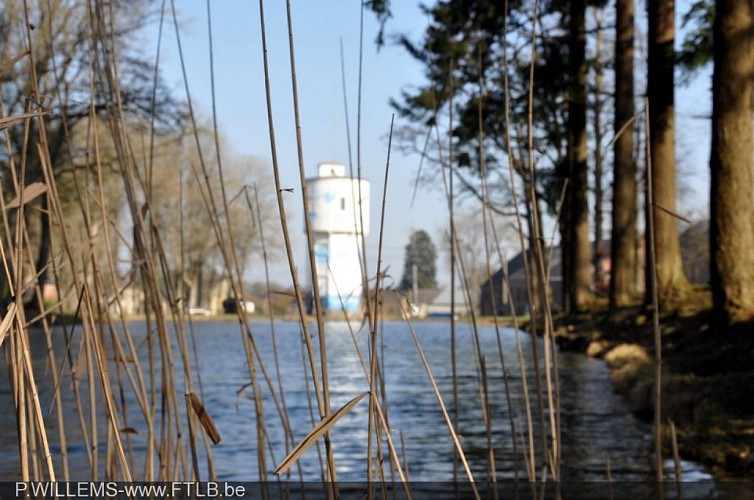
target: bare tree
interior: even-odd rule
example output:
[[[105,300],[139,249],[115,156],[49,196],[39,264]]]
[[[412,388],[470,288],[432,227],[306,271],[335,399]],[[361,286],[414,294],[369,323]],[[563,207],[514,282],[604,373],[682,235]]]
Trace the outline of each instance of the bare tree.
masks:
[[[165,137],[158,146],[153,171],[154,194],[151,209],[170,261],[173,265],[175,278],[183,281],[190,291],[192,306],[208,299],[207,290],[226,277],[219,241],[213,230],[212,220],[224,227],[225,217],[219,204],[213,206],[210,198],[214,196],[216,201],[220,190],[220,178],[216,161],[204,158],[208,176],[204,176],[193,140],[184,136]],[[273,210],[274,189],[264,167],[258,159],[233,153],[221,140],[223,152],[223,175],[226,191],[230,197],[229,216],[242,276],[255,257],[261,255],[258,221],[272,225],[276,218],[268,213],[253,218],[253,186],[257,187],[262,211]],[[210,151],[214,146],[214,139],[210,130],[204,128],[199,130],[203,151]],[[276,246],[273,227],[265,230],[268,247]]]
[[[158,80],[155,88],[155,70],[139,46],[139,35],[154,13],[153,2],[118,0],[110,3],[107,11],[99,4],[69,0],[54,0],[35,2],[9,0],[0,5],[0,58],[3,62],[3,71],[0,77],[0,115],[11,116],[32,113],[44,114],[44,118],[21,121],[4,129],[7,147],[0,152],[0,172],[5,196],[13,196],[23,185],[44,181],[42,162],[35,144],[40,143],[48,156],[56,182],[76,170],[93,169],[86,147],[74,139],[87,137],[86,131],[76,131],[91,124],[90,116],[105,116],[110,96],[105,90],[106,73],[100,60],[91,56],[99,51],[94,45],[107,44],[106,51],[119,60],[120,91],[125,115],[136,122],[149,123],[149,118],[154,112],[156,127],[166,129],[179,129],[183,115],[181,106]],[[39,281],[46,282],[51,240],[49,209],[46,197],[41,196],[24,212],[36,258],[35,268],[41,270]],[[89,32],[89,19],[96,17],[113,32],[107,40],[99,40]],[[60,193],[64,200],[75,200],[76,194]],[[61,186],[73,188],[73,183],[61,182]],[[16,222],[11,213],[11,224]]]

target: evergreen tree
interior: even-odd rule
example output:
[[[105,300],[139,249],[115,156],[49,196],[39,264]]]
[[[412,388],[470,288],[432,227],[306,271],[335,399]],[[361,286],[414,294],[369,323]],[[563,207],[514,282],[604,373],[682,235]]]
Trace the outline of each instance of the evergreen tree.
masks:
[[[428,234],[423,229],[412,233],[409,243],[405,246],[405,252],[403,276],[399,285],[400,290],[404,291],[412,289],[414,282],[413,274],[414,265],[418,271],[416,272],[418,289],[432,289],[437,288],[436,275],[436,249],[434,244]]]
[[[649,25],[647,94],[649,105],[649,125],[650,159],[652,172],[651,181],[654,206],[647,207],[647,213],[652,214],[655,236],[655,262],[651,260],[650,245],[646,245],[647,252],[646,269],[648,273],[654,269],[657,277],[657,293],[661,305],[670,305],[686,295],[689,285],[682,268],[678,222],[674,214],[676,209],[675,120],[674,95],[675,85],[674,73],[675,59],[674,43],[675,39],[675,0],[649,0],[647,4]],[[647,274],[647,302],[651,301],[653,291],[649,274]]]
[[[714,317],[719,327],[727,327],[730,323],[751,317],[754,312],[754,208],[752,202],[752,178],[753,154],[752,149],[754,84],[751,79],[754,74],[754,9],[750,0],[716,0],[713,50],[714,56],[711,167],[711,222],[710,226],[711,260],[711,275]]]
[[[569,182],[567,189],[565,210],[562,216],[562,235],[563,275],[565,287],[564,307],[566,313],[582,312],[587,309],[591,293],[592,276],[591,259],[591,246],[589,240],[589,216],[587,196],[588,187],[587,182],[586,81],[587,74],[585,20],[586,0],[571,0],[569,4],[569,66],[568,145],[567,178]]]
[[[628,124],[634,114],[634,0],[616,0],[615,90],[615,132],[621,134],[614,142],[614,170],[612,224],[611,235],[611,275],[609,297],[611,310],[631,304],[636,288],[637,198],[636,165],[633,155],[633,127],[629,126],[621,133],[621,129]]]

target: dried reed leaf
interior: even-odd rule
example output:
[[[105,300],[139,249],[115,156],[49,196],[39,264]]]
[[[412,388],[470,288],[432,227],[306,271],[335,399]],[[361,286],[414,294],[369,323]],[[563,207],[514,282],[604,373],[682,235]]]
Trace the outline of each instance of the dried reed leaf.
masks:
[[[0,69],[0,74],[4,74],[15,66],[15,64],[23,58],[29,55],[30,51],[27,50],[8,60],[4,61]]]
[[[215,445],[219,443],[221,439],[220,435],[216,428],[212,419],[207,412],[197,396],[193,393],[189,393],[187,396],[189,399],[190,404],[193,410],[199,419],[200,422],[205,431]]]
[[[110,361],[122,363],[134,363],[135,361],[133,356],[117,355],[119,356],[114,356],[108,357],[109,362]]]
[[[16,314],[17,307],[15,302],[12,302],[8,308],[8,310],[5,316],[0,324],[0,346],[1,346],[11,326]]]
[[[276,475],[284,474],[300,457],[305,451],[309,448],[337,422],[342,417],[352,409],[369,391],[365,391],[348,402],[337,411],[326,418],[316,425],[309,434],[302,439],[299,443],[280,464],[275,471]]]
[[[19,115],[11,116],[3,118],[0,118],[0,131],[10,126],[16,122],[21,121],[26,119],[44,115],[49,114],[49,111],[36,111],[34,112],[24,113]]]
[[[23,193],[23,203],[25,204],[46,192],[47,188],[46,184],[40,182],[36,182],[28,185],[24,188]],[[7,206],[8,209],[19,208],[21,204],[21,196],[19,195],[10,202]]]

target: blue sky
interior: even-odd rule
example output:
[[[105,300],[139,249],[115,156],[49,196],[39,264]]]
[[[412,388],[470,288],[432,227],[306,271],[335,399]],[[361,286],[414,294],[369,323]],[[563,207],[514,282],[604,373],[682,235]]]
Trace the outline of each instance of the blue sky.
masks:
[[[293,25],[304,156],[307,176],[314,176],[319,162],[334,161],[348,165],[348,146],[346,138],[340,51],[341,38],[343,44],[354,161],[359,51],[359,2],[350,0],[293,1]],[[236,152],[257,156],[271,169],[264,83],[258,2],[225,0],[211,2],[217,113],[221,131]],[[421,68],[400,48],[388,45],[378,50],[374,42],[379,26],[373,15],[366,13],[364,17],[364,46],[362,96],[362,175],[372,183],[372,232],[367,239],[370,269],[375,270],[378,221],[387,150],[387,139],[392,111],[387,101],[413,82],[421,82]],[[297,188],[285,207],[293,219],[291,233],[298,248],[305,248],[298,172],[285,2],[268,2],[265,7],[277,148],[283,185]],[[435,240],[439,237],[439,227],[446,219],[446,206],[438,190],[419,193],[413,209],[409,204],[419,157],[403,156],[394,150],[392,154],[383,253],[383,267],[388,264],[395,281],[400,280],[404,248],[413,229],[426,229]],[[211,117],[211,94],[206,2],[202,0],[176,0],[181,38],[192,99],[201,115]],[[160,66],[165,79],[180,97],[185,95],[172,20],[166,17]],[[396,1],[389,29],[419,37],[427,22],[416,3]],[[300,271],[305,268],[305,252],[299,251],[296,255]],[[261,271],[251,273],[251,279],[261,279]]]
[[[355,131],[356,123],[360,3],[355,0],[292,1],[294,36],[304,156],[307,176],[315,176],[317,163],[332,161],[348,164],[341,72],[340,41],[344,48],[347,93],[355,161]],[[271,170],[264,84],[258,2],[234,0],[211,1],[217,112],[220,129],[234,151],[257,157]],[[401,48],[389,44],[378,50],[374,42],[379,24],[371,13],[365,13],[362,103],[362,176],[372,182],[372,231],[367,240],[370,272],[376,268],[377,232],[389,126],[392,112],[388,99],[398,97],[402,89],[422,81],[421,67]],[[265,10],[277,147],[283,185],[296,188],[285,207],[293,221],[290,231],[299,250],[295,256],[302,276],[306,267],[289,61],[285,1],[265,2]],[[425,229],[439,247],[440,234],[447,221],[446,203],[438,187],[421,189],[412,208],[410,201],[419,158],[392,151],[382,264],[398,282],[401,278],[404,247],[412,230]],[[679,211],[696,219],[705,216],[707,188],[709,149],[709,121],[697,118],[709,113],[709,75],[703,74],[677,92],[677,142],[680,192]],[[188,78],[193,101],[200,116],[211,117],[211,102],[206,0],[176,0]],[[388,23],[388,33],[404,33],[415,39],[421,36],[427,22],[416,1],[392,1],[394,17]],[[185,95],[172,20],[167,12],[160,66],[164,77],[179,97]],[[285,267],[276,267],[280,283],[288,283]],[[248,274],[250,279],[262,279],[261,266]],[[637,17],[640,24],[643,7],[638,6]],[[637,92],[644,87],[637,81]],[[144,51],[154,54],[153,47]],[[438,267],[446,263],[440,258]]]

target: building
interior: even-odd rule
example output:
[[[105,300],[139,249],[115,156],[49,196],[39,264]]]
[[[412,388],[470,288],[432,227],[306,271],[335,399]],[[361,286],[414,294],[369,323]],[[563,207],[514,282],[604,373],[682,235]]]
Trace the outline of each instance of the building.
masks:
[[[493,303],[494,303],[497,315],[504,316],[512,315],[515,310],[516,315],[525,315],[530,313],[529,299],[528,294],[523,251],[507,262],[508,283],[504,280],[505,270],[501,268],[493,274],[491,278],[482,284],[480,296],[480,311],[483,316],[493,316]],[[562,277],[561,256],[559,247],[545,249],[545,253],[549,256],[550,288],[551,305],[553,310],[558,310],[562,308]]]
[[[308,202],[313,236],[316,271],[321,303],[326,314],[335,314],[344,309],[349,315],[361,312],[363,290],[360,257],[361,242],[369,231],[369,182],[346,176],[345,166],[333,163],[321,163],[318,168],[318,177],[307,179]],[[309,273],[309,289],[313,290],[311,278],[312,273]],[[313,309],[313,301],[309,307]]]
[[[517,314],[529,314],[528,295],[523,263],[523,253],[519,253],[507,263],[510,285],[506,286],[503,269],[499,270],[481,286],[480,310],[482,315],[493,315],[493,297],[498,315],[511,315],[511,301]],[[708,284],[710,279],[709,220],[704,220],[691,225],[680,234],[681,255],[684,272],[690,283],[697,285]],[[552,248],[550,285],[552,310],[562,309],[562,272],[560,248]],[[609,253],[604,253],[598,261],[593,278],[593,292],[598,296],[606,296],[609,289],[611,263]],[[644,293],[644,260],[645,256],[643,239],[639,239],[637,243],[636,289],[637,294]],[[601,246],[605,249],[610,249],[610,240],[605,240]]]
[[[693,284],[702,285],[710,283],[710,259],[709,236],[709,220],[703,220],[692,224],[681,233],[680,238],[680,245],[684,271],[688,279]]]

